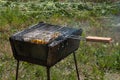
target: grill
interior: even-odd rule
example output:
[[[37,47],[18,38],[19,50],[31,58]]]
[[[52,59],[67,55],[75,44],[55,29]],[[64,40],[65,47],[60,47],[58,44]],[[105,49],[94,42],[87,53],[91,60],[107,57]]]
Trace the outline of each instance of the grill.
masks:
[[[18,76],[18,71],[19,61],[24,61],[35,64],[41,65],[47,67],[48,79],[48,80],[50,79],[49,72],[49,68],[54,65],[58,62],[66,57],[70,54],[74,52],[78,49],[80,41],[80,39],[73,38],[73,37],[80,36],[82,34],[82,30],[81,29],[77,29],[68,27],[64,27],[56,25],[46,24],[48,23],[46,23],[41,22],[37,24],[24,30],[19,32],[15,34],[10,37],[10,41],[13,53],[13,55],[18,62],[16,77]],[[17,80],[17,78],[15,79]]]

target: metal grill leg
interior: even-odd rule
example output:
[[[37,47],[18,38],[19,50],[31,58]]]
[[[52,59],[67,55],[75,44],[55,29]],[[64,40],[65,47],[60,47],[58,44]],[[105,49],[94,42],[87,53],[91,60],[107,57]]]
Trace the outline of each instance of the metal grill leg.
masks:
[[[47,67],[47,80],[50,80],[50,67]]]
[[[17,60],[17,64],[16,73],[16,80],[18,80],[18,76],[19,64],[19,60]]]
[[[74,61],[75,63],[76,71],[78,79],[79,80],[80,80],[80,78],[78,70],[77,62],[75,52],[73,52]]]

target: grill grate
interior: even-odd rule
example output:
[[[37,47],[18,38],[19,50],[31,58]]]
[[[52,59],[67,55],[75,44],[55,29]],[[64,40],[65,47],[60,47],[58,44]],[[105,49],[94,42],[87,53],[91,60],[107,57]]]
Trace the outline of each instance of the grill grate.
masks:
[[[23,41],[21,40],[25,41],[39,44],[46,44],[50,43],[55,40],[57,39],[57,40],[61,39],[59,40],[64,39],[66,38],[74,32],[75,32],[75,29],[70,28],[66,27],[56,26],[58,25],[52,25],[43,23],[39,23],[41,24],[38,24],[34,26],[24,30],[19,33],[18,33],[14,35],[16,40],[18,40]]]

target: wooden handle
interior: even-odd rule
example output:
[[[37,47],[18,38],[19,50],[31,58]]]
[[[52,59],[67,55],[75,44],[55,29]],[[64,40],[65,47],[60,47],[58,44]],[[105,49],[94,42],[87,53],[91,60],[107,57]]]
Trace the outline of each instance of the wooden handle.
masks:
[[[98,42],[111,43],[112,42],[112,38],[104,37],[91,36],[87,36],[89,37],[86,37],[86,41],[94,42]]]

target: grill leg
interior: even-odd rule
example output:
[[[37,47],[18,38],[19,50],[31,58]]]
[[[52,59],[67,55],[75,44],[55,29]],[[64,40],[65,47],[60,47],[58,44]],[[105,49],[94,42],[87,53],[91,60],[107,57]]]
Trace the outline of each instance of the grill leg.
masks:
[[[79,80],[80,80],[80,78],[78,70],[77,62],[75,52],[73,52],[74,61],[75,63],[76,71],[78,79]]]
[[[16,73],[16,80],[18,80],[18,76],[19,64],[19,60],[17,60],[17,64]]]
[[[50,80],[50,67],[47,67],[47,80]]]

